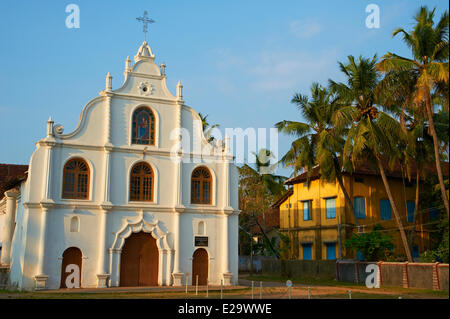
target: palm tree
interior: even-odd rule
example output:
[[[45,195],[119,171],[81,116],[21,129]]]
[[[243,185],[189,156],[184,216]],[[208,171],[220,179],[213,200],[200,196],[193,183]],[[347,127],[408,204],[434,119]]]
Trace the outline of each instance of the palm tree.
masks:
[[[275,124],[279,131],[296,137],[297,139],[293,142],[290,150],[282,157],[281,162],[286,166],[293,166],[295,176],[299,170],[306,168],[308,177],[315,165],[319,165],[320,177],[330,181],[338,180],[339,185],[343,192],[347,204],[350,208],[355,220],[355,224],[359,226],[358,219],[351,200],[343,182],[342,173],[342,169],[339,158],[343,150],[344,142],[345,128],[338,129],[333,126],[332,119],[334,113],[340,106],[337,96],[317,83],[313,83],[311,87],[311,99],[307,96],[296,93],[290,102],[296,104],[306,122],[286,121],[282,121]]]
[[[419,12],[415,15],[416,24],[413,30],[409,33],[400,27],[393,32],[393,37],[399,34],[403,34],[403,40],[412,51],[413,59],[402,57],[390,52],[384,55],[377,67],[381,72],[411,72],[416,80],[415,85],[415,89],[414,100],[417,105],[422,107],[422,113],[428,121],[428,126],[429,132],[433,139],[435,161],[442,197],[447,214],[449,217],[449,204],[446,192],[439,153],[440,142],[437,135],[433,117],[434,113],[434,108],[432,97],[434,92],[441,92],[443,96],[447,98],[447,109],[448,107],[448,88],[442,88],[448,85],[449,67],[448,63],[449,53],[449,45],[448,41],[449,31],[449,16],[447,10],[441,17],[436,26],[434,22],[435,9],[430,10],[425,6],[420,8]]]
[[[385,158],[396,159],[391,155],[396,153],[398,143],[406,138],[404,132],[401,128],[400,123],[388,114],[377,108],[375,90],[379,81],[379,75],[375,68],[377,59],[376,55],[371,59],[360,57],[357,61],[353,56],[349,56],[347,64],[339,63],[340,68],[347,78],[347,83],[337,83],[330,80],[330,87],[347,105],[340,108],[334,114],[333,121],[336,127],[347,127],[348,131],[344,147],[343,158],[344,162],[350,162],[352,167],[356,166],[362,161],[375,163],[379,171],[399,228],[401,238],[408,261],[412,261],[412,258],[403,224],[392,194],[386,175],[383,160]],[[392,159],[389,164],[394,165]]]
[[[431,136],[427,134],[424,129],[426,124],[422,115],[421,117],[421,108],[417,106],[414,98],[416,90],[417,74],[409,70],[404,71],[394,71],[386,73],[383,79],[379,82],[375,91],[378,102],[384,106],[400,120],[400,125],[406,136],[406,140],[396,146],[399,148],[396,157],[402,168],[403,180],[407,174],[408,179],[411,179],[411,167],[415,168],[415,179],[416,183],[415,202],[415,208],[413,216],[413,223],[409,238],[410,248],[413,246],[417,217],[420,207],[420,187],[424,164],[431,160],[432,149],[429,149],[433,142]]]
[[[212,129],[217,128],[221,126],[218,124],[210,125],[207,120],[207,119],[209,115],[207,115],[203,116],[202,113],[199,113],[202,123],[202,129],[205,134],[205,137],[209,143],[213,141],[215,139],[212,135],[211,137]]]
[[[247,164],[243,165],[247,167],[253,172],[254,176],[258,176],[259,182],[263,185],[266,192],[270,194],[275,196],[280,195],[285,191],[284,181],[286,180],[286,176],[275,175],[271,173],[275,171],[277,164],[271,164],[270,158],[275,158],[273,154],[270,150],[264,149],[260,149],[258,154],[254,153],[256,161],[255,162],[255,168],[253,168]]]

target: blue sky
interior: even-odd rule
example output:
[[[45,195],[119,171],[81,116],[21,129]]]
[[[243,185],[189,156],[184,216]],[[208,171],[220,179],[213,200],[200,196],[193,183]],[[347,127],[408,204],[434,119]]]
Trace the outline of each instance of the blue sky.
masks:
[[[449,7],[447,1],[337,0],[307,1],[223,0],[105,1],[96,0],[46,1],[1,0],[0,6],[0,163],[27,164],[38,140],[45,135],[45,122],[50,115],[70,133],[76,126],[82,107],[103,89],[107,71],[113,75],[113,89],[122,85],[125,58],[134,56],[143,39],[142,26],[135,18],[147,10],[156,23],[149,26],[149,41],[158,64],[162,61],[166,62],[169,88],[173,93],[178,79],[183,82],[185,103],[203,114],[209,114],[209,123],[219,123],[222,127],[267,128],[284,119],[301,120],[300,115],[290,100],[294,92],[308,94],[310,84],[315,81],[325,84],[329,78],[342,80],[336,61],[344,61],[348,55],[381,56],[389,50],[402,55],[410,55],[400,38],[392,38],[391,33],[397,26],[409,29],[413,24],[413,16],[422,4],[438,8],[438,16]],[[381,11],[380,29],[368,29],[365,25],[366,16],[365,7],[371,3],[377,4]],[[80,29],[68,29],[65,25],[67,14],[64,9],[72,2],[80,7]],[[279,136],[279,155],[288,150],[292,137]],[[289,171],[282,168],[279,173],[287,175]]]

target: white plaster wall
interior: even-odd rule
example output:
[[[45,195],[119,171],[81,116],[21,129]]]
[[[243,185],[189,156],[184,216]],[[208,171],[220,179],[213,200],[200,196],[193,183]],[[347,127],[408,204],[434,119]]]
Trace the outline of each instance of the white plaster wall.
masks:
[[[173,183],[177,170],[168,153],[174,144],[170,137],[170,131],[177,126],[177,99],[167,90],[165,78],[160,78],[159,68],[150,60],[137,62],[121,88],[114,90],[111,100],[111,139],[112,147],[110,161],[110,198],[113,208],[107,213],[106,246],[112,247],[115,236],[122,226],[125,219],[136,219],[142,210],[146,219],[159,220],[161,227],[166,231],[169,244],[173,247],[173,223],[175,196],[178,186]],[[49,276],[46,288],[59,288],[60,282],[62,255],[64,250],[72,246],[79,248],[83,254],[82,277],[82,287],[96,287],[97,283],[101,205],[104,201],[105,177],[105,152],[103,148],[105,141],[107,100],[106,96],[100,96],[88,103],[82,111],[78,125],[74,132],[54,136],[55,144],[52,148],[52,161],[50,169],[50,186],[49,199],[55,203],[47,214],[47,233],[45,263],[45,273]],[[180,214],[180,268],[183,273],[192,272],[192,258],[194,251],[194,238],[198,221],[204,221],[209,243],[207,249],[210,260],[210,280],[212,284],[221,284],[224,257],[223,246],[223,209],[226,205],[225,199],[224,164],[220,155],[211,164],[195,157],[199,163],[182,163],[182,204],[188,209]],[[23,200],[18,207],[17,224],[13,239],[11,281],[20,288],[31,289],[35,286],[34,276],[37,270],[42,210],[40,206],[45,185],[46,149],[45,140],[40,140],[30,160],[28,179],[22,190]],[[63,168],[66,162],[73,157],[80,157],[86,160],[90,168],[90,191],[88,200],[69,200],[61,198],[62,192]],[[131,120],[133,110],[142,105],[150,107],[154,112],[157,119],[157,145],[148,147],[148,152],[143,155],[145,145],[131,145]],[[131,166],[140,161],[145,161],[153,167],[155,175],[154,188],[154,203],[129,202],[129,177]],[[213,176],[213,205],[190,205],[190,180],[192,171],[199,165],[207,165]],[[236,283],[238,266],[237,251],[238,232],[237,215],[231,215],[228,232],[230,270],[233,274],[232,282]],[[181,122],[192,138],[195,134],[202,145],[206,144],[201,127],[193,125],[193,119],[199,119],[198,113],[184,105],[181,110]],[[230,204],[234,211],[238,211],[238,174],[233,164],[229,166]],[[154,93],[149,96],[141,96],[137,87],[143,81],[153,84]],[[69,227],[70,219],[73,215],[80,217],[80,233],[71,233]],[[169,262],[166,266],[172,271],[173,263]],[[190,159],[192,154],[186,154],[186,158]],[[107,252],[105,258],[110,260]]]

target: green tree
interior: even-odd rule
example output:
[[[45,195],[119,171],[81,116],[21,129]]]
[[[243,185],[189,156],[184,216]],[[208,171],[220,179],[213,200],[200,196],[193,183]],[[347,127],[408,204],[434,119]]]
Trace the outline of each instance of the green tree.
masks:
[[[419,12],[415,16],[416,23],[412,31],[408,32],[401,28],[396,29],[393,33],[393,37],[399,34],[403,35],[403,40],[412,52],[413,58],[411,59],[389,52],[385,55],[377,66],[380,71],[385,72],[408,72],[414,76],[415,82],[414,100],[417,105],[422,108],[422,114],[427,118],[429,131],[433,139],[435,163],[442,196],[447,215],[449,217],[449,205],[441,165],[440,155],[439,151],[441,143],[437,134],[434,121],[434,106],[432,97],[434,93],[441,93],[441,97],[446,98],[448,107],[448,89],[442,89],[448,84],[449,68],[448,62],[449,54],[449,45],[448,41],[449,31],[449,16],[447,11],[442,15],[436,25],[434,21],[435,9],[430,10],[425,6],[420,8]]]
[[[367,261],[377,261],[385,259],[387,251],[393,250],[392,238],[390,236],[382,234],[383,228],[381,225],[377,224],[373,228],[371,232],[366,233],[352,234],[352,237],[345,242],[346,247],[362,253],[364,257]]]
[[[282,195],[286,190],[284,183],[287,177],[271,174],[275,168],[269,159],[274,157],[267,149],[262,149],[255,155],[256,161],[254,168],[247,164],[238,167],[239,175],[239,208],[242,212],[239,217],[240,226],[245,230],[251,233],[254,227],[259,227],[263,236],[263,251],[270,254],[280,255],[276,248],[271,246],[272,242],[267,237],[265,233],[266,229],[265,217],[276,197]],[[249,236],[243,233],[239,237],[243,240],[239,243],[246,246],[249,244]],[[248,251],[247,247],[241,246],[241,251]],[[259,224],[258,219],[261,215],[263,224]]]
[[[412,258],[403,224],[392,194],[386,175],[384,161],[388,158],[391,166],[395,163],[395,155],[398,151],[397,144],[406,139],[405,133],[401,128],[400,123],[388,114],[377,108],[375,90],[378,84],[380,76],[375,68],[377,60],[376,54],[372,59],[360,57],[357,61],[353,56],[349,56],[347,64],[339,63],[340,68],[347,79],[346,83],[337,83],[330,80],[330,86],[346,105],[338,109],[334,114],[333,121],[336,126],[348,128],[343,155],[344,167],[355,167],[362,161],[376,164],[378,168],[395,217],[397,222],[407,259],[412,262]]]
[[[307,169],[308,178],[314,166],[319,165],[320,178],[329,181],[333,181],[337,180],[344,194],[345,199],[354,217],[355,223],[359,227],[359,223],[353,205],[346,188],[343,182],[341,165],[340,160],[345,142],[344,136],[346,131],[346,127],[338,128],[332,124],[333,113],[341,106],[338,97],[328,89],[323,87],[317,83],[313,83],[310,89],[311,93],[311,97],[296,93],[290,102],[296,105],[306,122],[289,121],[285,120],[275,124],[279,131],[292,136],[296,137],[289,150],[282,158],[281,161],[286,167],[293,167],[295,176],[301,169]]]

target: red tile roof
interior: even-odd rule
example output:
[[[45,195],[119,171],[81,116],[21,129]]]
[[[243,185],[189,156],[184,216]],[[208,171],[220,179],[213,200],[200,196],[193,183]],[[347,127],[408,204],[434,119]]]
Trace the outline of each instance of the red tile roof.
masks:
[[[11,188],[13,188],[12,184],[14,184],[14,180],[23,180],[27,178],[28,165],[5,164],[0,164],[0,199],[4,197],[4,192]]]
[[[374,175],[378,176],[380,175],[377,168],[372,166],[367,162],[360,162],[354,170],[352,174],[355,175]],[[386,176],[392,178],[402,178],[402,173],[401,166],[397,163],[392,170],[386,161],[383,165],[385,169]],[[296,184],[307,181],[307,172],[304,172],[299,175],[289,179],[285,181],[285,185],[291,185]],[[310,177],[309,175],[310,180],[314,180],[320,177],[319,170],[319,166],[317,165],[311,170]],[[424,169],[430,174],[436,174],[436,168],[434,162],[428,164]],[[449,176],[449,162],[441,162],[442,171],[444,176]],[[416,165],[411,165],[410,169],[410,173],[411,179],[415,179],[416,171]],[[350,173],[343,172],[343,174],[348,174]]]

